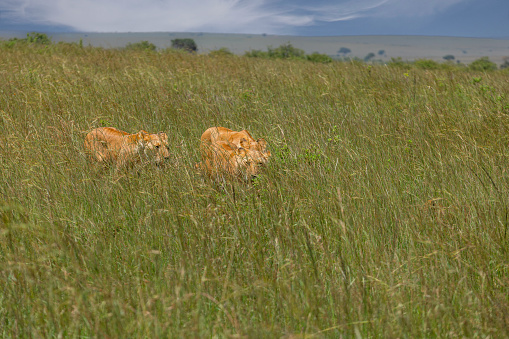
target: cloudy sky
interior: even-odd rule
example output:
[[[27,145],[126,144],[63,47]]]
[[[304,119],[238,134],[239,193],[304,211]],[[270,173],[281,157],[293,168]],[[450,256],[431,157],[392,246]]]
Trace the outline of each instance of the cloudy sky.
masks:
[[[0,0],[0,30],[7,31],[19,30],[105,32],[200,32],[304,35],[309,36],[346,35],[429,35],[479,37],[509,37],[509,0]]]

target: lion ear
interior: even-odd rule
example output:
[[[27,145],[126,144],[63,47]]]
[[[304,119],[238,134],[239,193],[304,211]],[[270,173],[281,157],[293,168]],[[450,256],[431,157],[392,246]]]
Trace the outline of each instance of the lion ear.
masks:
[[[159,137],[164,140],[167,140],[168,138],[167,134],[163,132],[158,132]]]
[[[266,139],[260,138],[257,141],[258,145],[259,144],[261,149],[264,150],[267,146],[267,142],[264,140]]]
[[[136,139],[139,144],[142,145],[144,144],[145,139],[148,135],[149,134],[145,131],[141,130],[136,134]]]
[[[240,147],[243,148],[249,148],[250,144],[249,144],[248,140],[247,140],[244,138],[243,137],[240,141]]]
[[[236,154],[243,157],[246,157],[247,153],[246,149],[245,149],[241,147],[236,149]]]
[[[137,134],[139,138],[145,140],[145,141],[149,141],[150,139],[150,133],[144,130],[140,130]]]

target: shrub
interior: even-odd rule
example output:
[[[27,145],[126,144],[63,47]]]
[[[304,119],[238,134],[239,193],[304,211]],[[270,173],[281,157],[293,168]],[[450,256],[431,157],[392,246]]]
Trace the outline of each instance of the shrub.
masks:
[[[269,58],[269,53],[261,50],[252,50],[250,51],[246,51],[244,55],[244,56],[249,57],[265,58]]]
[[[343,54],[345,55],[351,53],[351,49],[345,47],[341,47],[338,51],[337,53],[339,54]]]
[[[245,53],[245,56],[252,57],[272,58],[283,59],[302,59],[306,58],[305,53],[303,50],[294,47],[289,42],[288,44],[284,44],[276,48],[268,47],[267,52],[259,50],[252,50]]]
[[[317,53],[319,52],[315,52],[311,54],[306,56],[307,60],[314,62],[321,63],[328,63],[332,62],[332,58],[329,56],[325,54]]]
[[[392,56],[391,61],[388,62],[388,65],[405,69],[410,69],[411,67],[409,63],[405,61],[400,57],[395,58],[393,57]]]
[[[470,69],[476,71],[489,71],[496,70],[497,66],[494,62],[490,61],[488,57],[483,57],[481,58],[476,60],[472,62],[469,66]]]
[[[368,53],[364,58],[364,61],[367,62],[374,58],[375,56],[375,54],[371,52],[372,53]]]
[[[504,58],[504,62],[500,67],[500,69],[504,69],[509,68],[509,58]]]
[[[197,52],[197,46],[194,40],[192,39],[187,38],[185,39],[177,39],[171,40],[172,44],[171,48],[178,49],[182,49],[191,52]]]
[[[26,41],[29,43],[33,43],[38,44],[47,45],[51,44],[51,40],[46,34],[42,33],[33,32],[28,34],[27,35]]]
[[[419,59],[415,61],[414,60],[414,65],[419,68],[424,69],[436,69],[440,68],[440,64],[437,62],[433,60],[429,59]]]
[[[148,41],[139,41],[141,42],[133,43],[128,43],[125,48],[125,49],[132,50],[144,50],[155,51],[156,49],[156,45],[153,44]]]
[[[304,58],[305,54],[305,52],[301,49],[295,48],[292,44],[288,43],[282,45],[277,48],[273,49],[272,47],[269,47],[268,50],[269,57],[274,58],[280,58],[284,59],[293,58]]]
[[[209,54],[211,56],[217,57],[220,56],[233,56],[234,54],[228,48],[224,47],[217,50],[210,51]]]
[[[30,44],[49,45],[53,42],[51,40],[46,34],[42,33],[32,32],[31,33],[27,33],[27,37],[23,39],[13,38],[9,39],[6,45],[10,47],[14,46],[16,44],[21,43]]]

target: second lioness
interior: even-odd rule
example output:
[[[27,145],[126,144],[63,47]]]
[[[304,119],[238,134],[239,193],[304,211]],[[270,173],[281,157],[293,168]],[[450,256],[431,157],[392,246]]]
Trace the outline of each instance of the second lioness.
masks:
[[[267,145],[264,139],[254,140],[248,131],[244,130],[240,132],[233,131],[227,128],[221,127],[210,127],[201,135],[201,148],[202,162],[196,165],[210,175],[209,176],[217,178],[226,175],[230,177],[235,177],[244,181],[249,181],[258,175],[262,167],[267,164],[271,152],[266,149]]]
[[[228,178],[234,178],[248,182],[257,176],[260,170],[260,164],[253,160],[252,151],[234,145],[225,141],[217,141],[217,142],[205,145],[202,145],[201,151],[202,153],[202,161],[196,165],[197,168],[202,170],[210,177],[215,179]]]
[[[125,165],[146,161],[153,162],[158,164],[170,156],[169,150],[168,139],[166,133],[161,132],[154,134],[142,130],[135,134],[130,134],[112,127],[101,127],[93,130],[86,135],[84,145],[85,149],[90,155],[94,159],[102,163],[115,163],[118,168]]]
[[[272,153],[267,148],[267,142],[262,138],[255,140],[247,130],[243,130],[239,132],[223,127],[210,127],[202,134],[201,139],[202,144],[212,144],[221,141],[227,142],[239,148],[241,147],[251,151],[251,156],[257,161],[266,164]]]

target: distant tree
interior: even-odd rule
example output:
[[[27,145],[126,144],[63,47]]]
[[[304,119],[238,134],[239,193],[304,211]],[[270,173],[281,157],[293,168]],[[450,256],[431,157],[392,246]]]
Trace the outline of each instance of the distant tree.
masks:
[[[305,54],[304,50],[296,48],[290,43],[285,44],[281,45],[280,46],[274,49],[272,47],[268,47],[268,51],[269,57],[276,58],[288,59],[289,58],[304,58]]]
[[[375,55],[375,54],[371,52],[372,53],[368,53],[364,58],[364,61],[367,62],[376,56]]]
[[[125,48],[125,49],[132,50],[144,50],[155,51],[156,49],[156,45],[153,44],[148,41],[139,41],[141,42],[133,43],[128,43]]]
[[[385,50],[379,50],[378,53],[379,56],[381,56],[385,55]]]
[[[470,69],[477,71],[489,71],[496,70],[497,66],[494,62],[490,61],[488,57],[483,57],[481,58],[476,60],[472,62],[469,66]]]
[[[185,39],[177,39],[171,40],[172,44],[171,47],[175,49],[182,49],[191,52],[197,52],[197,46],[194,40],[192,39],[187,38]]]
[[[275,48],[268,46],[267,51],[257,50],[252,50],[245,52],[244,56],[249,57],[265,58],[284,59],[292,59],[307,60],[312,62],[323,63],[329,63],[333,61],[333,60],[330,56],[316,52],[309,55],[306,55],[304,50],[295,47],[289,43],[287,43]]]
[[[351,53],[351,49],[344,47],[342,47],[338,50],[338,54],[342,54],[345,55]]]
[[[455,56],[453,55],[448,54],[450,55],[445,55],[443,58],[444,60],[451,61],[455,59]]]
[[[500,69],[504,69],[509,68],[509,57],[506,57],[502,60],[504,60],[504,62],[500,67]]]

